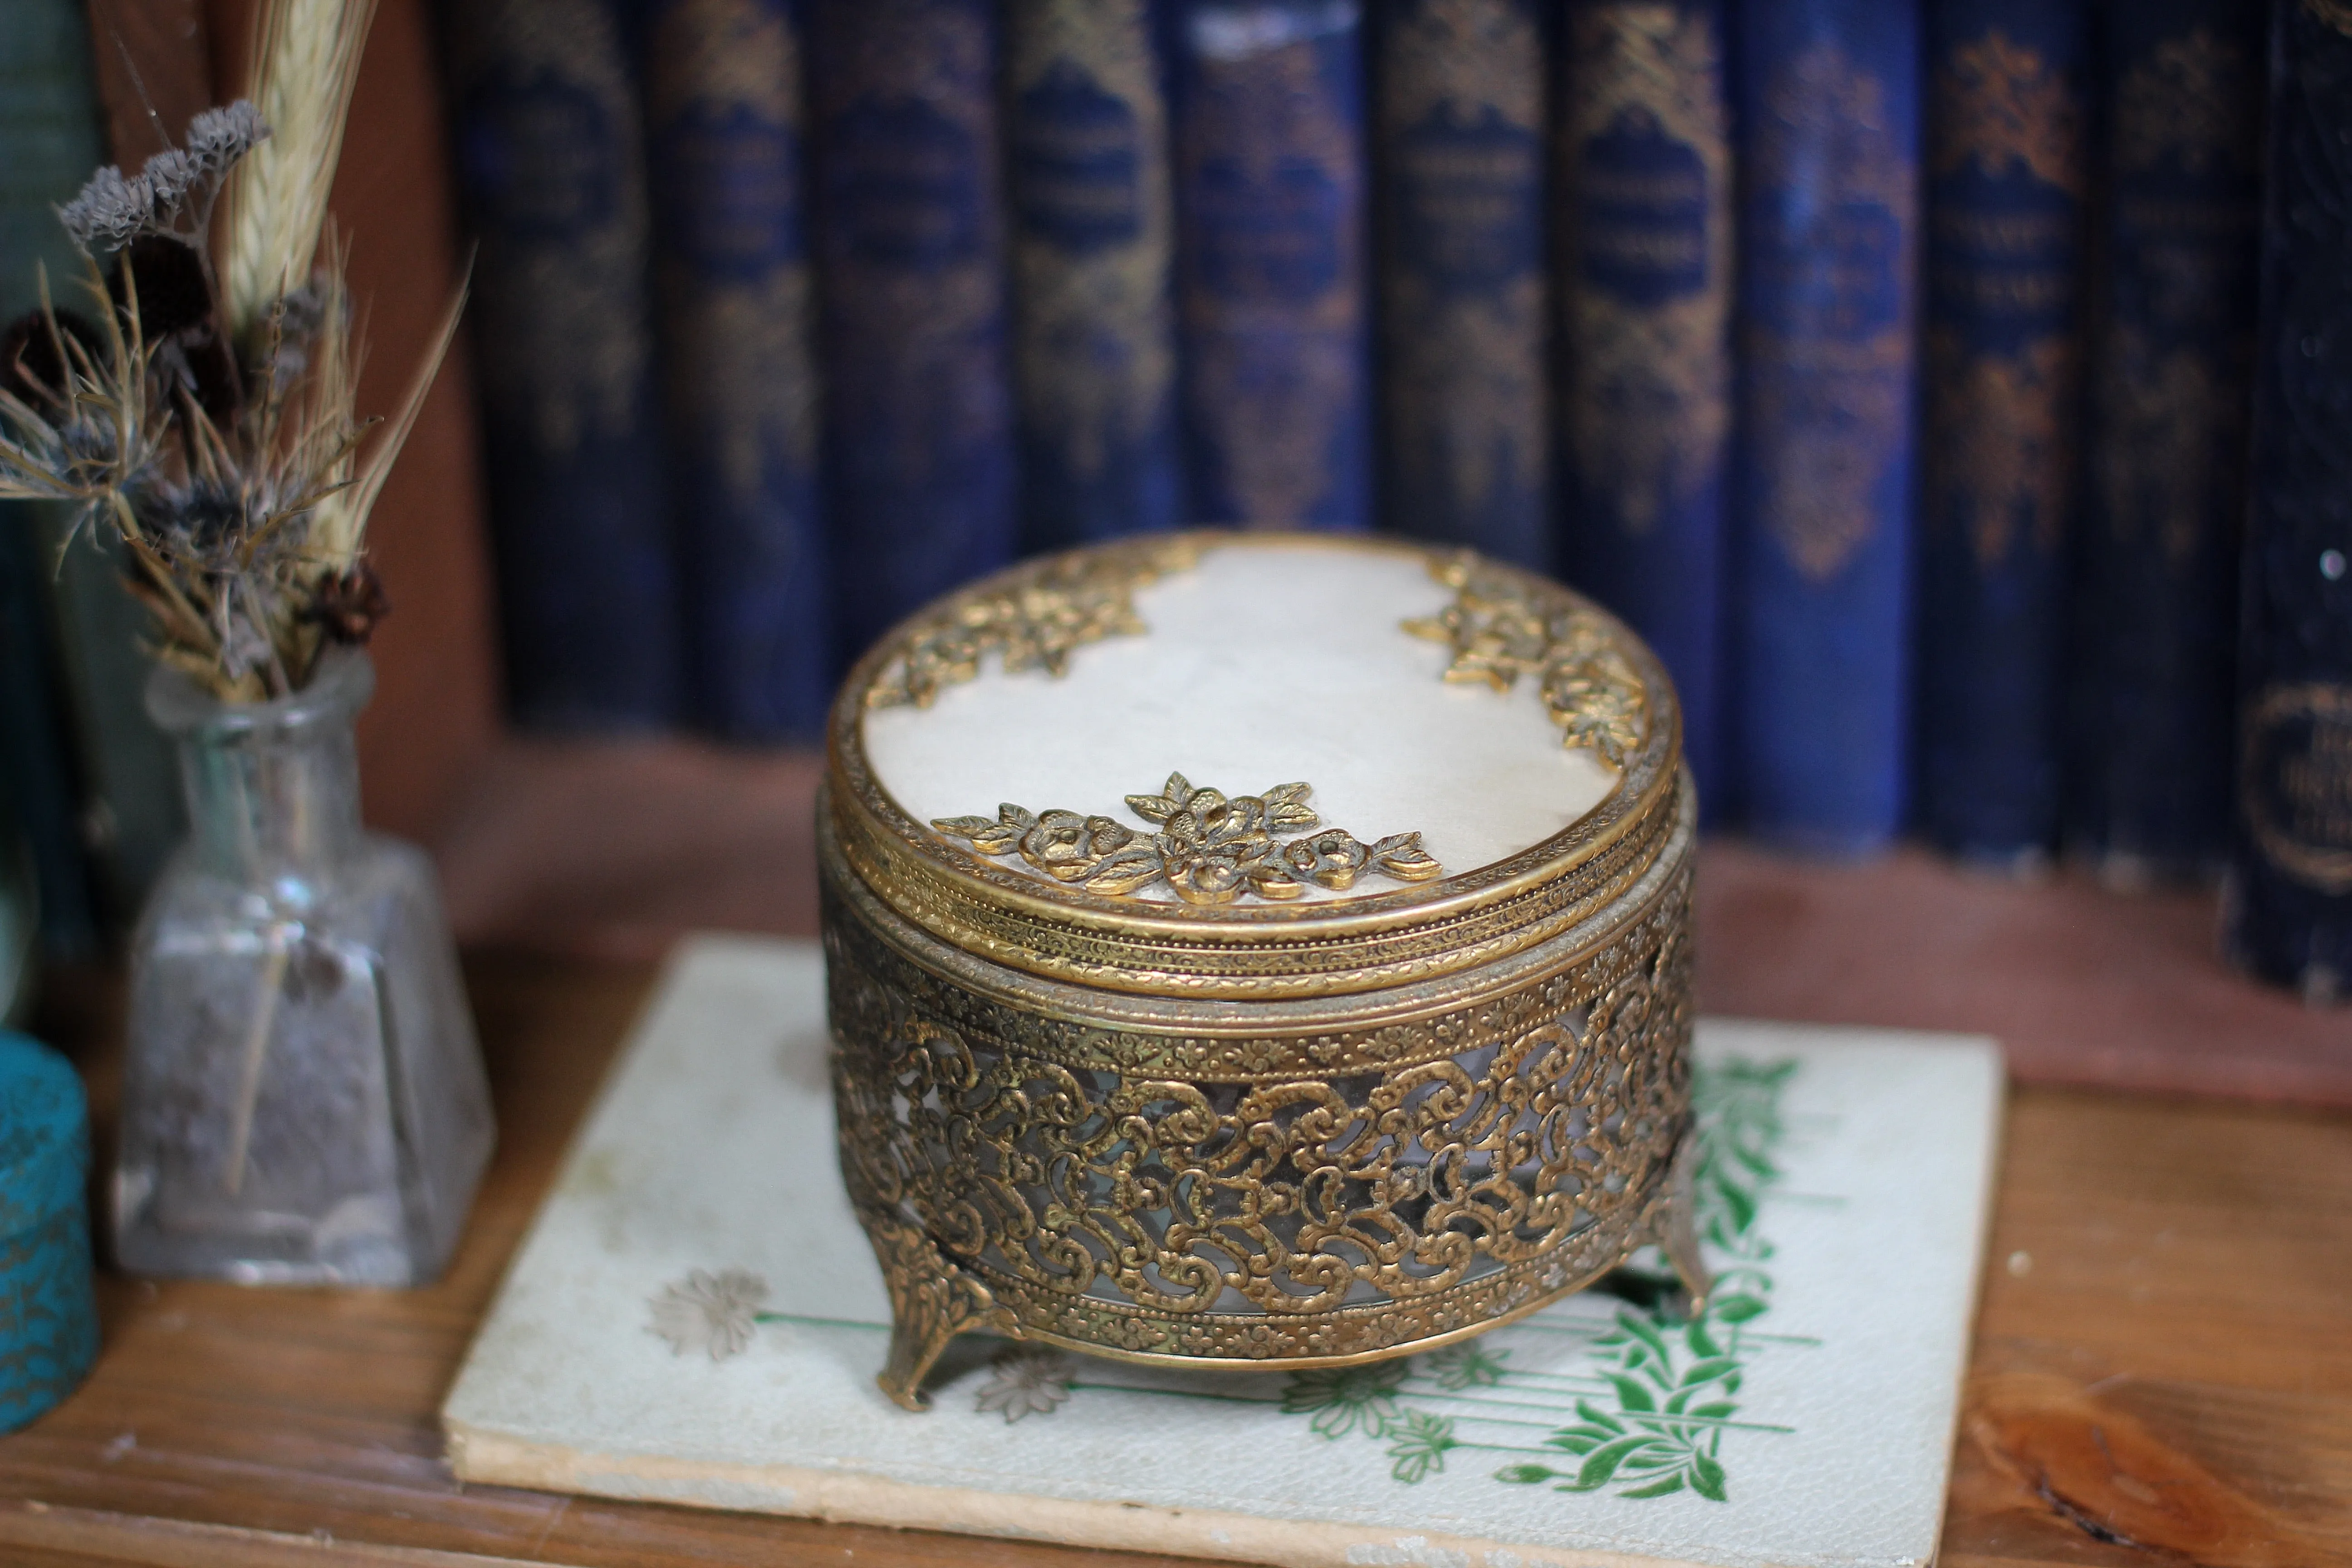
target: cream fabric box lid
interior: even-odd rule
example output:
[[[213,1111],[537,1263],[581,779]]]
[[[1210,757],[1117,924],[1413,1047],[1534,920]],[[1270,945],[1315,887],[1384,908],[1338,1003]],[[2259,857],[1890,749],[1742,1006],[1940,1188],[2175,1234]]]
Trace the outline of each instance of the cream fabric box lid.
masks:
[[[900,1412],[871,1380],[889,1317],[875,1263],[839,1187],[826,1078],[822,963],[814,944],[707,937],[682,947],[573,1148],[444,1407],[452,1459],[461,1478],[634,1498],[1299,1565],[1404,1563],[1485,1568],[1667,1563],[1737,1568],[1926,1563],[1936,1550],[2001,1102],[1998,1048],[1970,1037],[1702,1021],[1698,1043],[1705,1242],[1722,1279],[1710,1340],[1620,1297],[1588,1291],[1460,1347],[1366,1367],[1283,1374],[1158,1373],[975,1339],[959,1343],[937,1377],[931,1414]]]

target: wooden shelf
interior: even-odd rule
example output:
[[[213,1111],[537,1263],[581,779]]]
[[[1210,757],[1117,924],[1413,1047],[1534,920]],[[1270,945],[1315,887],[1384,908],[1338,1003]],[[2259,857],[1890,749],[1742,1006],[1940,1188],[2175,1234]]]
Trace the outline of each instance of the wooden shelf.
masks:
[[[460,1485],[443,1465],[436,1410],[565,1144],[646,992],[648,969],[508,956],[475,958],[467,970],[499,1117],[499,1146],[448,1278],[425,1290],[322,1292],[101,1279],[104,1351],[86,1387],[32,1427],[0,1439],[0,1560],[14,1568],[84,1568],[100,1561],[201,1568],[503,1568],[522,1563],[643,1568],[751,1563],[984,1568],[1172,1568],[1177,1561]],[[2352,1285],[2352,1123],[2306,1110],[2026,1089],[2012,1095],[1940,1562],[1949,1568],[2108,1568],[2189,1560],[2221,1568],[2352,1568],[2352,1347],[2342,1331]],[[71,1049],[89,1078],[100,1138],[111,1124],[120,993],[104,984],[54,995],[43,1028]]]

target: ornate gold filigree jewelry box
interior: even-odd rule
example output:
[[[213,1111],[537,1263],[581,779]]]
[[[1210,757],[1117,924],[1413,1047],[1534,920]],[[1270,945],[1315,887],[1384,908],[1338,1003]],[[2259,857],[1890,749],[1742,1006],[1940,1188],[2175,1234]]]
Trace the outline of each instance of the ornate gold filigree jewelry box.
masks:
[[[1646,1243],[1660,1243],[1694,1296],[1706,1289],[1689,1228],[1688,906],[1696,816],[1671,684],[1651,653],[1619,622],[1557,584],[1475,557],[1389,540],[1199,532],[1107,545],[1029,563],[951,596],[898,628],[856,668],[835,710],[819,826],[841,1156],[849,1193],[882,1264],[897,1323],[880,1384],[908,1408],[946,1342],[969,1327],[1163,1365],[1300,1368],[1400,1355],[1481,1331],[1588,1284]]]

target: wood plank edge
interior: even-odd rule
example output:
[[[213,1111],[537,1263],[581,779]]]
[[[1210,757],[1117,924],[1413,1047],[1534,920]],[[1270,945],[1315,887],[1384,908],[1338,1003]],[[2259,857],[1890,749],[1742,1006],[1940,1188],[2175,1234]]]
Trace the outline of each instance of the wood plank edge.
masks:
[[[853,1472],[591,1452],[488,1430],[444,1416],[451,1466],[461,1480],[603,1497],[1129,1552],[1168,1553],[1290,1568],[1359,1568],[1363,1563],[1514,1563],[1524,1568],[1706,1568],[1696,1563],[1382,1529],[1336,1521],[1279,1521],[1239,1513],[1040,1497],[911,1483]]]
[[[436,1549],[377,1545],[333,1536],[322,1531],[304,1535],[220,1524],[158,1518],[26,1500],[0,1507],[0,1544],[69,1552],[145,1568],[313,1568],[331,1563],[338,1568],[551,1568],[546,1563]]]

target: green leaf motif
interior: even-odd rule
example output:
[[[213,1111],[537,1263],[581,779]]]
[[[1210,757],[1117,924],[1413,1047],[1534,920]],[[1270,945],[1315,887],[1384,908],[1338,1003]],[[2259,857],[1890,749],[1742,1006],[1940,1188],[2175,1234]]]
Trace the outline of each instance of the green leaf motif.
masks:
[[[1735,1396],[1745,1378],[1749,1350],[1743,1346],[1742,1327],[1769,1311],[1769,1278],[1761,1266],[1771,1255],[1770,1243],[1755,1230],[1765,1192],[1781,1174],[1774,1154],[1786,1134],[1779,1098],[1794,1072],[1794,1062],[1762,1065],[1735,1060],[1699,1068],[1693,1090],[1701,1122],[1700,1227],[1708,1244],[1732,1259],[1722,1279],[1739,1287],[1718,1290],[1704,1313],[1684,1323],[1669,1322],[1664,1301],[1647,1308],[1619,1307],[1611,1331],[1592,1343],[1593,1370],[1613,1391],[1613,1410],[1585,1398],[1576,1402],[1580,1424],[1558,1429],[1545,1442],[1583,1459],[1576,1476],[1555,1489],[1587,1492],[1613,1485],[1619,1498],[1647,1499],[1687,1491],[1714,1502],[1729,1500],[1729,1478],[1719,1453],[1739,1407]]]
[[[1559,1475],[1558,1471],[1538,1464],[1521,1464],[1503,1468],[1495,1472],[1495,1479],[1507,1483],[1521,1485],[1538,1483]]]
[[[1473,1387],[1492,1387],[1501,1383],[1508,1351],[1490,1352],[1474,1344],[1459,1344],[1436,1351],[1425,1358],[1426,1364],[1441,1388],[1454,1393]]]
[[[1687,1389],[1716,1381],[1738,1370],[1741,1364],[1736,1357],[1717,1356],[1698,1362],[1685,1369],[1678,1380],[1677,1387]]]
[[[1619,1374],[1609,1374],[1608,1379],[1615,1387],[1624,1410],[1630,1413],[1654,1413],[1658,1407],[1648,1388],[1637,1379]]]
[[[1444,1454],[1459,1445],[1454,1436],[1454,1421],[1423,1412],[1409,1411],[1390,1429],[1394,1440],[1389,1448],[1393,1479],[1408,1484],[1417,1483],[1431,1473],[1444,1470]]]
[[[1385,1362],[1360,1367],[1312,1369],[1292,1374],[1280,1405],[1285,1414],[1310,1414],[1310,1428],[1327,1439],[1335,1439],[1359,1429],[1375,1439],[1384,1434],[1399,1415],[1394,1394],[1410,1370],[1404,1362]]]
[[[1652,1446],[1658,1439],[1645,1435],[1634,1435],[1614,1440],[1595,1449],[1586,1456],[1574,1482],[1574,1489],[1591,1490],[1607,1483],[1628,1458]]]
[[[1682,1489],[1685,1484],[1684,1473],[1677,1471],[1658,1480],[1625,1490],[1618,1495],[1630,1499],[1644,1499],[1667,1495]],[[1724,1500],[1718,1496],[1715,1500]]]

